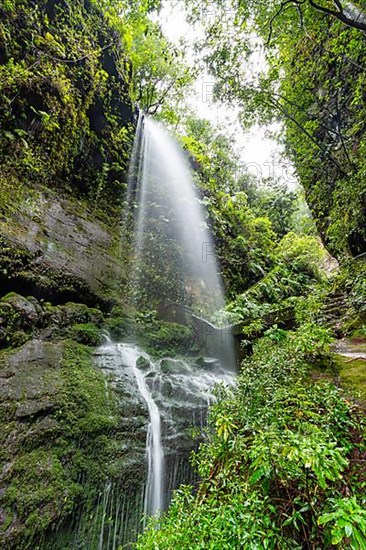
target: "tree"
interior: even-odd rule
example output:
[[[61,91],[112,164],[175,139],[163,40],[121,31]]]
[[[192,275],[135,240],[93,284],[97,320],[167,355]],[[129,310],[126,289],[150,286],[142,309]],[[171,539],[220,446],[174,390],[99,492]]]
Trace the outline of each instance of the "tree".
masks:
[[[252,0],[241,0],[238,5],[225,2],[216,2],[217,11],[206,19],[206,35],[204,43],[200,44],[202,54],[216,80],[215,90],[216,96],[229,102],[238,101],[242,107],[241,119],[246,126],[256,122],[263,125],[277,119],[284,123],[286,152],[294,163],[321,236],[336,256],[358,254],[366,250],[366,233],[364,220],[366,215],[365,152],[366,148],[365,131],[366,112],[364,102],[366,41],[363,33],[358,29],[344,24],[339,18],[324,12],[334,2],[316,2],[316,7],[310,1],[260,2]],[[263,47],[265,51],[267,65],[253,69],[253,53]]]
[[[340,0],[336,0],[321,2],[316,2],[313,0],[286,0],[279,2],[277,2],[278,6],[277,12],[274,16],[275,17],[285,9],[292,4],[298,9],[301,16],[301,10],[304,5],[308,4],[313,8],[329,16],[334,17],[346,25],[350,27],[364,31],[366,31],[366,11],[361,7],[356,5],[352,2],[341,2]],[[273,21],[273,16],[271,21]]]
[[[160,0],[135,0],[131,3],[124,0],[98,0],[98,4],[121,35],[131,73],[131,94],[134,100],[142,110],[149,114],[155,115],[162,110],[167,119],[171,118],[175,119],[175,111],[179,112],[179,105],[184,96],[184,92],[191,83],[195,73],[185,62],[183,49],[179,49],[165,38],[159,25],[151,16],[159,10],[161,4]]]

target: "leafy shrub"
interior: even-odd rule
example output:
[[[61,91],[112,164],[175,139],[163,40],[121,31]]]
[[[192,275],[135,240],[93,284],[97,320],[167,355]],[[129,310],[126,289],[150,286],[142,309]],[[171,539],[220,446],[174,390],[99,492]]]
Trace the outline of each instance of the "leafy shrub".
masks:
[[[349,542],[352,549],[361,549],[366,547],[366,510],[358,504],[357,497],[350,497],[352,498],[333,499],[329,502],[332,504],[332,511],[322,515],[318,520],[318,525],[325,525],[330,529],[331,541],[331,545],[337,545]]]
[[[103,335],[101,329],[90,323],[84,324],[77,324],[71,327],[69,331],[70,337],[79,343],[84,344],[90,346],[96,347],[102,344],[103,340]]]
[[[333,540],[337,543],[351,541],[351,548],[364,548],[352,542],[350,538],[353,532],[355,540],[362,535],[364,514],[355,503],[342,503],[342,512],[333,507],[333,499],[341,500],[345,491],[352,494],[363,493],[362,481],[358,482],[355,475],[361,464],[353,465],[349,456],[363,449],[362,428],[352,405],[343,399],[341,391],[329,382],[314,384],[308,382],[309,358],[327,350],[329,343],[328,334],[318,333],[316,327],[312,326],[297,332],[288,332],[274,329],[255,344],[253,357],[245,361],[235,389],[221,387],[217,388],[217,401],[211,409],[206,441],[192,459],[202,480],[196,493],[186,486],[177,492],[170,509],[157,526],[153,522],[137,543],[138,550],[181,548],[233,548],[300,549],[306,547],[330,548]],[[313,349],[319,339],[321,344]],[[329,528],[319,527],[329,523]]]

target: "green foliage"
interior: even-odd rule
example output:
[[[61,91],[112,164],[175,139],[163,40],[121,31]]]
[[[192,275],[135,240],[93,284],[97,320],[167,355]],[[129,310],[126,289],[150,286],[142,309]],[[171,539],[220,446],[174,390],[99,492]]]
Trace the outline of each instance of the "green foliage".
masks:
[[[361,319],[366,319],[366,262],[361,259],[359,261],[355,261],[350,263],[342,269],[335,282],[337,289],[344,292],[348,298],[350,307],[356,312]]]
[[[200,548],[244,548],[291,549],[307,547],[328,548],[342,540],[350,544],[349,548],[362,548],[361,542],[365,518],[361,503],[364,499],[361,472],[359,477],[354,477],[361,464],[353,465],[350,458],[365,448],[362,437],[363,425],[359,423],[356,409],[344,399],[340,390],[327,382],[315,384],[308,381],[310,349],[312,358],[323,351],[315,350],[314,343],[320,340],[316,326],[292,333],[271,331],[255,345],[254,357],[245,361],[235,389],[217,388],[218,401],[211,409],[207,439],[193,459],[201,478],[198,491],[193,493],[189,487],[181,488],[176,494],[170,509],[156,527],[153,522],[137,544],[137,549]],[[351,499],[343,499],[344,492],[352,493]],[[318,526],[330,523],[325,529]]]
[[[284,123],[286,152],[293,161],[321,236],[338,257],[358,254],[365,251],[366,236],[365,231],[365,112],[363,99],[365,90],[364,66],[365,44],[363,33],[333,16],[328,16],[315,6],[332,7],[338,2],[290,2],[246,0],[229,3],[186,0],[195,19],[200,18],[206,29],[205,39],[199,44],[209,68],[215,79],[216,96],[229,102],[238,101],[242,109],[241,121],[248,127],[254,122],[265,123],[276,120]],[[258,52],[263,47],[265,51],[267,64],[255,69]],[[210,16],[202,19],[206,9]]]
[[[255,213],[247,204],[247,197],[242,191],[232,196],[228,194],[218,192],[207,204],[212,220],[213,229],[217,245],[218,256],[221,262],[224,278],[231,293],[237,293],[258,281],[273,264],[274,257],[273,255],[275,236],[269,219],[264,217],[257,217]]]
[[[193,332],[191,328],[183,325],[156,320],[154,312],[152,312],[138,315],[136,320],[135,335],[138,341],[146,350],[154,355],[167,356],[179,353],[186,353],[193,348],[194,344]]]
[[[151,114],[157,114],[165,120],[174,123],[179,122],[180,104],[184,98],[185,91],[192,83],[194,72],[185,61],[183,48],[178,48],[165,37],[158,23],[154,21],[152,16],[160,6],[160,0],[156,1],[138,0],[131,2],[124,0],[94,0],[107,17],[109,22],[120,34],[127,59],[127,65],[130,76],[130,91],[132,99],[145,112]]]
[[[71,338],[82,344],[94,347],[100,346],[103,341],[103,337],[102,333],[100,329],[94,325],[90,323],[86,323],[84,324],[79,324],[73,325],[70,329],[69,333]]]
[[[178,122],[179,116],[179,104],[183,100],[186,89],[192,82],[192,72],[185,63],[182,51],[178,49],[167,40],[158,26],[147,19],[143,31],[138,33],[133,39],[130,53],[130,57],[133,69],[133,80],[134,98],[142,109],[147,113],[154,114],[160,111],[160,116],[170,122]],[[133,31],[136,32],[136,26]]]
[[[331,501],[333,510],[322,515],[318,520],[318,525],[325,525],[331,528],[331,541],[332,545],[338,545],[345,542],[353,549],[360,549],[366,546],[366,512],[364,508],[359,505],[356,497],[336,499]]]
[[[245,320],[258,318],[266,315],[273,311],[295,306],[298,300],[303,296],[307,296],[314,291],[318,284],[324,282],[324,274],[321,268],[321,262],[325,254],[323,247],[316,237],[305,235],[298,235],[289,232],[272,251],[274,267],[262,278],[245,292],[236,296],[234,301],[227,306],[228,311],[237,315],[237,319]],[[302,309],[298,305],[298,310]]]
[[[268,180],[259,186],[249,189],[248,198],[249,204],[259,215],[266,216],[271,220],[273,231],[281,238],[291,231],[297,228],[303,230],[306,226],[304,225],[306,216],[300,212],[302,205],[301,195],[297,192],[289,190],[286,184],[282,184],[279,182]]]
[[[321,261],[325,256],[325,251],[320,240],[315,237],[303,235],[297,235],[293,233],[288,233],[281,241],[278,248],[278,258],[288,264],[290,263],[294,270],[300,270],[315,278],[321,280],[324,276],[320,268]]]
[[[129,89],[129,79],[123,50],[118,40],[94,4],[75,3],[68,5],[61,2],[51,3],[43,0],[35,6],[21,0],[8,3],[0,13],[0,106],[1,128],[0,151],[2,159],[0,178],[5,181],[11,178],[26,182],[32,187],[44,184],[71,190],[75,193],[101,200],[105,196],[117,195],[122,193],[131,139],[132,104]]]

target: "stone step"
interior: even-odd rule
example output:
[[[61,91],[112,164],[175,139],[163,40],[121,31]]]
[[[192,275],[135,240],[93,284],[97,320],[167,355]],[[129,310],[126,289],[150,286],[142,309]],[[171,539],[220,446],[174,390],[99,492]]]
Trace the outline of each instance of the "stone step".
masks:
[[[349,307],[347,303],[345,302],[334,302],[330,303],[326,303],[323,307],[323,309],[339,308],[343,308],[344,309]]]
[[[327,316],[342,316],[346,314],[348,310],[348,307],[340,308],[342,307],[335,307],[331,308],[327,308],[322,310],[321,313],[322,315]]]

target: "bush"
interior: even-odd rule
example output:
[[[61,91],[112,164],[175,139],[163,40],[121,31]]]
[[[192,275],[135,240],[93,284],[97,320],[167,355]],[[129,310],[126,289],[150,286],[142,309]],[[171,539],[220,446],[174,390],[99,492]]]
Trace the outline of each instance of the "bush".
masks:
[[[78,342],[89,346],[96,347],[101,345],[103,341],[103,335],[101,329],[92,324],[88,323],[86,324],[77,324],[72,326],[69,331],[70,338]]]
[[[334,543],[340,548],[363,548],[360,542],[365,519],[358,502],[364,501],[363,480],[365,472],[364,463],[350,458],[362,455],[365,443],[363,439],[363,425],[353,405],[344,399],[341,391],[329,382],[310,383],[308,374],[312,366],[308,358],[326,352],[329,344],[327,335],[317,333],[314,327],[308,327],[301,332],[271,331],[255,345],[253,357],[245,361],[235,389],[217,388],[217,401],[211,409],[206,441],[192,459],[202,480],[196,492],[189,487],[182,488],[176,494],[170,509],[157,526],[152,522],[149,529],[140,537],[137,546],[138,550],[181,548],[255,549],[259,548],[299,550],[304,547],[331,548]],[[351,503],[342,500],[344,494],[356,495]],[[321,344],[319,350],[316,343],[320,337]]]

